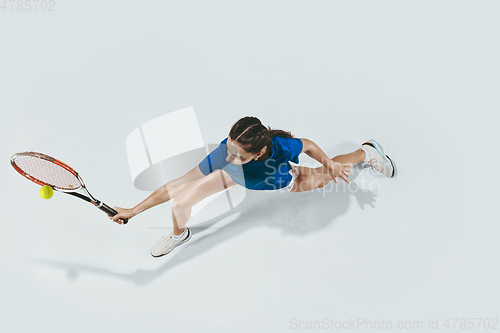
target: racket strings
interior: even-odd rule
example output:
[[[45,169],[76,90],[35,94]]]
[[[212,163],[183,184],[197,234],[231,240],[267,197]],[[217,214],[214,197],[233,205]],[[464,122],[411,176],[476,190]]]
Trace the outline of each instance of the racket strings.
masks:
[[[79,179],[71,172],[56,163],[32,156],[18,156],[15,160],[15,164],[28,176],[36,179],[48,185],[65,190],[73,190],[79,188],[81,185]]]

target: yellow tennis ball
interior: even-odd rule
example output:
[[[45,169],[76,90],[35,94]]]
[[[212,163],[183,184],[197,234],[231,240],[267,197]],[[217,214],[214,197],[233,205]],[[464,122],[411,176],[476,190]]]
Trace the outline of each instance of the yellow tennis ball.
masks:
[[[40,197],[44,199],[50,199],[53,195],[53,190],[51,186],[45,185],[46,186],[42,186],[39,191]]]

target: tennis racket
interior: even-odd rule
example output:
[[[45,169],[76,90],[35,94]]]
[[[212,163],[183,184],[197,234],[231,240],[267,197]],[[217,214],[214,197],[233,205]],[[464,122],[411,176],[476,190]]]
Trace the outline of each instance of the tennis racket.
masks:
[[[44,154],[35,152],[24,152],[15,154],[11,158],[11,165],[24,177],[42,186],[48,185],[57,191],[72,195],[89,202],[110,216],[116,215],[117,211],[93,197],[87,189],[80,175],[72,168],[66,164],[54,158]],[[82,189],[88,196],[76,192]],[[128,219],[122,219],[124,224],[128,223]]]

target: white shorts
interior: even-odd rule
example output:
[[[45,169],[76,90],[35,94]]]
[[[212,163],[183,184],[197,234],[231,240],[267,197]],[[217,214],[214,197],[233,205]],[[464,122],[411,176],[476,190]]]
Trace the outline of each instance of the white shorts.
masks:
[[[291,179],[290,183],[285,187],[277,190],[280,191],[285,192],[289,192],[293,187],[295,179],[299,176],[299,171],[292,163],[294,162],[289,162],[292,168],[289,171],[289,172],[292,176],[292,181]]]

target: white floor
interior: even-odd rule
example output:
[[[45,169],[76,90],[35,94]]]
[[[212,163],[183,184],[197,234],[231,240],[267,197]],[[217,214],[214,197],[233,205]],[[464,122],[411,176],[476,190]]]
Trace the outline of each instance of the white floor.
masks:
[[[266,1],[125,2],[55,2],[55,12],[7,10],[0,13],[0,58],[1,162],[0,307],[2,332],[195,332],[277,332],[343,329],[390,331],[406,324],[406,331],[427,331],[431,321],[435,331],[448,331],[446,321],[457,330],[465,319],[476,318],[468,332],[488,331],[486,325],[498,329],[500,227],[496,215],[498,153],[493,138],[498,122],[500,64],[498,2],[432,1]],[[7,160],[19,151],[40,151],[59,158],[79,170],[92,193],[109,204],[131,208],[150,194],[132,187],[124,141],[133,129],[152,118],[193,105],[206,143],[217,143],[226,137],[232,124],[245,115],[258,116],[264,124],[314,141],[330,156],[350,152],[366,139],[375,138],[397,163],[399,175],[392,180],[363,169],[348,188],[331,184],[322,192],[276,194],[248,191],[243,202],[228,213],[193,226],[193,239],[167,256],[155,259],[148,254],[151,246],[172,227],[169,203],[140,214],[123,227],[109,222],[105,215],[82,201],[57,192],[51,200],[40,200],[37,186],[18,175]],[[304,155],[301,164],[313,161]]]

